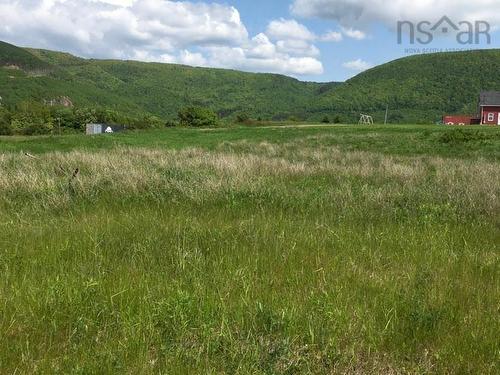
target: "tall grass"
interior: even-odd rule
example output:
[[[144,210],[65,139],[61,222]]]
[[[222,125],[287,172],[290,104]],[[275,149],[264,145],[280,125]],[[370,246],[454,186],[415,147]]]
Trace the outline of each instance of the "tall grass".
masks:
[[[120,147],[105,151],[49,152],[32,159],[19,152],[0,154],[0,370],[5,372],[140,373],[498,373],[498,334],[500,211],[500,166],[490,159],[456,159],[433,156],[402,156],[363,151],[348,151],[332,146],[320,135],[278,143],[222,142],[211,150],[196,148],[173,150]]]

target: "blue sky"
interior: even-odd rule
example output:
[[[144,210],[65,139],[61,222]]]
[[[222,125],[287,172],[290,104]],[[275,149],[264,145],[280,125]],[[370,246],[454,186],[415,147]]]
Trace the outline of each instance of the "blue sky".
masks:
[[[412,45],[408,42],[399,45],[397,41],[397,32],[388,25],[381,22],[374,22],[368,25],[361,25],[368,36],[362,40],[344,39],[336,44],[321,42],[317,44],[321,52],[321,58],[325,72],[320,77],[313,75],[300,77],[301,79],[317,81],[343,81],[360,72],[346,67],[342,64],[360,59],[374,66],[419,52],[424,53],[423,49],[435,49],[442,50],[492,48],[500,48],[500,32],[491,32],[491,44],[484,43],[485,39],[481,38],[482,42],[478,45],[462,45],[456,42],[455,35],[447,36],[437,36],[435,41],[428,45]],[[233,0],[225,3],[233,5],[240,10],[243,20],[251,33],[257,33],[265,28],[268,23],[277,18],[293,18],[319,35],[328,30],[339,30],[341,26],[338,20],[329,19],[301,17],[292,13],[290,8],[292,4],[289,0],[276,0],[272,1],[260,0],[251,1],[239,0]],[[436,16],[432,17],[422,17],[422,21],[427,19],[431,22],[435,21]],[[468,18],[455,18],[454,22],[459,22]],[[495,8],[496,13],[500,8],[500,1]],[[432,15],[432,5],[429,4],[429,14]],[[356,22],[352,22],[353,27],[360,26]],[[440,17],[450,12],[443,12]],[[408,49],[416,49],[417,51],[408,51]],[[398,21],[394,21],[395,29]],[[452,6],[457,6],[451,2]]]
[[[426,50],[444,50],[488,48],[500,48],[500,0],[419,0],[394,0],[390,2],[383,0],[265,0],[186,1],[152,0],[0,0],[0,39],[18,45],[66,51],[82,57],[127,59],[235,69],[254,72],[268,72],[284,74],[303,80],[320,81],[343,81],[370,67]],[[487,45],[484,34],[479,44],[459,44],[455,38],[457,33],[465,30],[465,24],[456,32],[449,24],[447,33],[433,32],[433,42],[425,45],[408,43],[408,34],[404,35],[406,43],[397,44],[397,22],[407,20],[416,24],[425,20],[426,31],[445,14],[453,23],[485,21],[490,29],[491,43]]]

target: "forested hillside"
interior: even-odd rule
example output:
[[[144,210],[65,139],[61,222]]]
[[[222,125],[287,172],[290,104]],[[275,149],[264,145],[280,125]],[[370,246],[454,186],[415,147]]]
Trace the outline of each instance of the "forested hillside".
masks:
[[[323,94],[313,109],[314,112],[336,110],[345,114],[357,117],[360,111],[378,115],[378,120],[382,120],[387,104],[389,108],[389,121],[394,122],[430,122],[438,119],[445,113],[467,113],[474,114],[477,110],[477,104],[480,90],[500,90],[500,50],[481,50],[465,52],[419,55],[401,59],[376,67],[358,75],[345,83]]]
[[[153,115],[165,121],[176,119],[178,111],[188,106],[208,108],[230,121],[238,117],[268,120],[284,120],[291,119],[320,121],[325,118],[345,122],[356,122],[361,112],[374,115],[376,121],[382,121],[387,105],[389,109],[389,122],[434,123],[445,113],[472,113],[476,111],[477,99],[480,90],[500,90],[500,50],[492,50],[422,55],[400,59],[369,70],[343,83],[310,83],[275,74],[258,74],[219,69],[187,67],[181,65],[124,61],[82,59],[66,53],[20,48],[0,41],[0,92],[4,108],[11,108],[14,113],[18,105],[27,101],[41,103],[62,97],[69,98],[74,106],[112,111],[141,119]]]
[[[5,50],[3,54],[13,56],[10,60],[0,60],[0,64],[7,68],[0,69],[0,94],[6,103],[12,105],[24,100],[46,100],[63,96],[70,97],[75,105],[88,106],[100,106],[130,113],[145,112],[157,115],[167,119],[175,118],[179,109],[191,105],[211,108],[222,117],[228,117],[243,113],[255,118],[259,117],[278,120],[301,115],[305,112],[312,98],[318,95],[323,84],[313,83],[305,83],[289,77],[271,74],[255,74],[228,70],[190,67],[172,64],[148,63],[128,61],[94,60],[81,59],[67,54],[47,51],[19,48],[0,42],[0,50]],[[28,60],[30,64],[16,63],[17,56],[22,56],[22,61]],[[33,76],[32,71],[39,71],[41,66],[46,73]],[[31,62],[25,56],[32,56]],[[21,69],[13,69],[14,65]]]

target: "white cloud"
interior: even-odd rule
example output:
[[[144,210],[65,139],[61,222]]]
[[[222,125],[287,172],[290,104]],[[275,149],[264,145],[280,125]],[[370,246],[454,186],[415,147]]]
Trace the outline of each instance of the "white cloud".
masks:
[[[320,61],[311,57],[290,57],[284,58],[280,54],[276,55],[258,59],[246,55],[246,50],[241,48],[215,47],[210,50],[211,63],[215,66],[226,68],[235,68],[243,70],[248,70],[262,72],[284,73],[295,75],[314,75],[323,73],[323,67]]]
[[[299,23],[295,20],[288,20],[281,18],[282,19],[270,21],[265,33],[276,45],[276,51],[280,53],[298,57],[304,56],[311,57],[320,56],[320,51],[313,43],[314,41],[319,39],[314,33],[309,30],[306,26]]]
[[[341,27],[341,31],[330,31],[317,38],[321,41],[326,42],[340,42],[344,40],[344,36],[350,38],[358,40],[363,40],[367,38],[367,34],[365,32],[351,28]]]
[[[207,65],[207,61],[205,57],[200,53],[193,53],[187,50],[185,50],[180,53],[179,57],[176,62],[178,62],[182,64],[193,66],[205,66]]]
[[[267,28],[266,34],[270,37],[275,40],[291,40],[289,39],[298,40],[311,41],[316,39],[316,35],[312,32],[305,26],[301,24],[294,20],[286,20],[282,18],[278,20],[271,21]]]
[[[282,19],[271,22],[266,32],[250,38],[237,9],[231,6],[213,3],[161,0],[32,0],[22,1],[0,0],[0,39],[19,45],[66,51],[83,57],[129,59],[177,63],[200,66],[212,66],[242,69],[250,71],[266,71],[293,75],[312,74],[321,74],[323,70],[322,63],[316,58],[320,52],[312,43],[317,37],[304,26],[293,20]]]
[[[500,25],[500,0],[477,0],[473,1],[467,0],[395,0],[391,1],[381,0],[295,0],[291,8],[293,14],[303,17],[313,17],[336,20],[344,26],[361,25],[366,25],[373,22],[381,22],[393,29],[398,21],[403,20],[418,21],[427,20],[431,22],[436,21],[445,14],[457,22],[464,20],[472,21],[479,20],[489,21],[494,25]]]
[[[258,59],[268,59],[276,54],[276,47],[269,39],[264,33],[260,33],[251,40],[244,48],[246,57]]]
[[[339,42],[343,40],[343,36],[341,32],[331,31],[330,31],[322,35],[320,39],[323,41],[328,42]]]
[[[279,40],[277,44],[272,43],[266,35],[261,33],[239,47],[212,46],[204,49],[209,61],[210,66],[226,68],[234,68],[248,71],[267,72],[296,75],[318,75],[323,73],[323,66],[321,62],[313,57],[303,55],[298,56],[289,49],[285,49]],[[304,52],[301,48],[297,48],[302,52]]]
[[[247,39],[248,35],[246,28],[242,23],[238,12],[235,8],[213,4],[165,1],[159,0],[137,0],[133,2],[120,2],[127,5],[113,5],[101,1],[79,0],[34,0],[27,2],[0,1],[0,37],[14,42],[48,48],[62,49],[81,55],[99,57],[103,56],[121,58],[134,55],[137,50],[143,50],[153,54],[157,51],[172,51],[194,45],[215,43],[238,44]]]
[[[372,64],[362,60],[363,59],[358,59],[356,60],[355,60],[343,63],[342,66],[346,68],[357,72],[361,72],[371,68],[374,66]]]
[[[130,6],[136,1],[134,0],[93,0],[94,2],[98,2],[107,3],[113,5],[122,6],[127,7],[125,6]]]
[[[362,40],[366,39],[367,35],[366,33],[360,30],[357,30],[352,28],[348,28],[342,27],[342,33],[348,37],[354,39],[358,40]]]
[[[279,52],[288,54],[296,56],[319,56],[320,52],[318,48],[314,45],[301,40],[281,40],[276,43],[277,49]]]

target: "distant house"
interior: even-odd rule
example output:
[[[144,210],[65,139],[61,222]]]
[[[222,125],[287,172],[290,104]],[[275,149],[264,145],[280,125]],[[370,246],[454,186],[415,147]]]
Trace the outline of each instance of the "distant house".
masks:
[[[95,124],[87,124],[86,127],[86,134],[89,135],[104,134],[108,134],[118,132],[125,130],[125,127],[120,125]]]
[[[500,125],[500,92],[492,91],[481,92],[479,100],[479,107],[478,114],[474,116],[468,115],[447,115],[443,117],[443,124],[448,125]]]
[[[500,125],[500,92],[492,91],[487,92],[482,92],[480,95],[479,107],[480,113],[481,124],[494,125]]]

